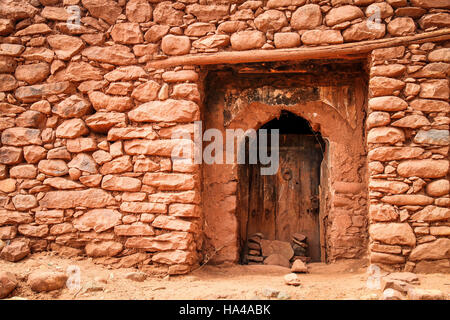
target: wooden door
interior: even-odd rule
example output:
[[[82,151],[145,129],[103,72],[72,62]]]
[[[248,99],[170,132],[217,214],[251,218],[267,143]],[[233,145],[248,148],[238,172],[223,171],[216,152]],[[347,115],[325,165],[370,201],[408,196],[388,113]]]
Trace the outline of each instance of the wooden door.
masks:
[[[321,261],[319,221],[319,200],[320,167],[322,156],[322,150],[316,137],[312,135],[285,134],[280,136],[279,167],[276,175],[268,176],[260,175],[260,165],[251,165],[246,167],[241,175],[247,176],[244,180],[248,179],[248,196],[241,205],[247,207],[246,213],[241,211],[241,215],[247,215],[244,219],[245,225],[245,239],[257,232],[263,233],[266,239],[287,241],[291,242],[291,235],[298,232],[306,235],[309,248],[307,252],[312,261]]]

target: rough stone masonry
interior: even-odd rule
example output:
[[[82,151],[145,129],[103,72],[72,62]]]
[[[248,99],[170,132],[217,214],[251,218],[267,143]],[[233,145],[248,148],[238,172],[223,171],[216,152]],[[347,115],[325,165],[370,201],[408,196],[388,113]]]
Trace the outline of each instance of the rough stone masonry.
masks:
[[[366,142],[368,175],[368,225],[363,225],[371,240],[365,253],[372,263],[388,268],[420,272],[450,271],[449,121],[450,29],[450,0],[248,0],[189,0],[169,1],[147,0],[0,0],[0,258],[16,262],[32,252],[49,250],[68,256],[88,255],[100,263],[121,267],[148,264],[166,268],[170,274],[187,273],[202,260],[204,218],[202,214],[201,169],[198,165],[179,165],[171,162],[171,151],[180,141],[170,140],[173,130],[192,132],[193,122],[202,118],[204,76],[201,66],[181,65],[162,68],[154,67],[169,57],[198,54],[253,50],[268,51],[289,48],[309,48],[386,39],[401,39],[438,30],[449,31],[439,39],[377,49],[367,55],[369,86],[367,94]],[[344,221],[336,221],[339,228],[349,229],[358,224],[349,211]],[[375,28],[369,22],[374,20],[379,22]]]

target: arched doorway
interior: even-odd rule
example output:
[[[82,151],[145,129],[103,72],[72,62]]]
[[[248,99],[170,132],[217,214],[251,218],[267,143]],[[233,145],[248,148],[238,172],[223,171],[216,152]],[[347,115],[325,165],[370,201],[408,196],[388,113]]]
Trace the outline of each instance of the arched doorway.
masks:
[[[239,170],[239,185],[238,189],[240,234],[241,262],[246,263],[253,261],[260,262],[261,258],[252,258],[258,256],[257,252],[248,246],[248,239],[257,234],[268,240],[278,240],[290,243],[295,254],[293,259],[300,258],[309,261],[321,261],[320,225],[319,216],[319,200],[320,170],[325,150],[325,144],[318,132],[314,132],[306,120],[290,112],[283,110],[278,118],[272,120],[262,126],[259,130],[264,129],[268,130],[279,129],[279,163],[277,172],[273,175],[261,175],[261,164],[241,164]],[[299,239],[306,237],[303,241]]]
[[[358,258],[367,253],[367,160],[365,146],[364,124],[366,105],[367,80],[361,64],[325,64],[330,71],[315,73],[302,73],[295,67],[292,72],[275,72],[266,65],[261,65],[267,72],[250,74],[239,72],[249,70],[238,65],[234,68],[211,70],[205,80],[207,91],[203,113],[204,129],[218,129],[225,138],[228,130],[252,131],[269,126],[269,122],[276,118],[281,122],[274,126],[283,129],[290,127],[292,133],[307,136],[315,132],[314,139],[321,136],[326,143],[322,153],[323,161],[320,169],[319,216],[321,262],[333,262],[339,259]],[[241,174],[242,167],[238,161],[234,163],[202,165],[202,207],[204,218],[203,256],[210,257],[210,263],[238,263],[245,253],[244,247],[248,236],[246,225],[249,201],[249,175]],[[287,125],[284,117],[286,110],[299,117],[293,117],[292,126]],[[259,197],[269,204],[273,201]],[[297,132],[302,128],[306,128],[305,132]]]

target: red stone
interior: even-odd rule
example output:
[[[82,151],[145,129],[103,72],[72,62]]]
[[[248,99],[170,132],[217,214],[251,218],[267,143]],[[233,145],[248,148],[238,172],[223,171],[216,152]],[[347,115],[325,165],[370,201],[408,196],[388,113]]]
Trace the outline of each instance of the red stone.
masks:
[[[338,30],[308,30],[302,34],[301,39],[302,43],[309,45],[317,45],[336,44],[343,43],[343,38],[341,34]]]
[[[444,177],[447,173],[449,169],[449,160],[438,160],[426,159],[424,160],[413,160],[405,161],[399,164],[397,171],[401,176],[406,177],[410,177],[417,176],[423,178],[437,178]]]
[[[115,1],[109,0],[82,0],[83,5],[89,12],[93,17],[100,18],[104,20],[110,24],[113,24],[121,13],[123,9]]]
[[[168,55],[181,55],[188,54],[190,51],[191,45],[189,37],[185,36],[165,35],[162,40],[161,47],[161,48],[164,53]]]
[[[93,151],[97,149],[97,145],[95,141],[91,138],[75,138],[77,139],[73,139],[67,140],[66,146],[68,151],[73,153],[77,153],[89,151]]]
[[[99,68],[97,68],[86,62],[71,62],[68,66],[65,71],[65,80],[73,81],[77,82],[81,81],[96,80],[102,80],[104,72]],[[71,96],[69,99],[76,97],[77,96]]]
[[[432,62],[450,62],[450,48],[440,48],[442,49],[438,49],[431,51],[428,55],[428,60]]]
[[[19,233],[29,237],[44,237],[49,234],[48,233],[48,226],[46,225],[38,225],[38,226],[22,224],[23,225],[19,225],[18,229]]]
[[[283,27],[288,25],[287,19],[285,15],[282,11],[274,10],[268,10],[257,16],[254,20],[255,25],[257,29],[263,32],[272,31],[278,31]]]
[[[16,279],[15,275],[10,272],[4,271],[0,271],[0,299],[2,299],[8,296],[16,287],[18,283],[17,279]]]
[[[18,166],[12,167],[10,170],[10,177],[13,178],[29,179],[33,179],[36,177],[37,173],[37,168],[33,165],[20,165]]]
[[[138,122],[159,122],[163,121],[170,122],[189,122],[198,120],[199,116],[199,106],[191,101],[169,99],[164,101],[152,101],[141,105],[137,108],[129,112],[128,115],[130,120]]]
[[[449,81],[447,80],[428,80],[426,81],[421,83],[421,88],[420,95],[418,95],[422,98],[441,99],[448,100],[449,98]]]
[[[10,244],[5,246],[2,250],[0,254],[0,258],[11,262],[15,262],[19,261],[23,259],[30,254],[30,251],[29,246],[27,241],[23,241],[15,240],[17,241],[12,241]]]
[[[157,188],[160,190],[169,191],[181,191],[190,190],[195,187],[195,180],[193,176],[187,174],[165,173],[146,173],[143,180],[143,183]]]
[[[167,34],[170,28],[168,25],[154,25],[145,33],[144,38],[146,41],[154,43],[157,42],[162,39],[163,36]]]
[[[89,98],[94,108],[98,111],[114,111],[121,112],[130,110],[133,106],[132,100],[128,97],[121,97],[106,95],[101,92],[97,91],[93,91],[89,93]]]
[[[16,126],[21,127],[39,128],[43,128],[47,119],[44,114],[38,111],[31,110],[27,110],[18,117],[16,119]]]
[[[254,49],[259,49],[265,44],[266,40],[265,34],[259,31],[240,31],[233,34],[230,39],[233,50],[238,50],[238,51]]]
[[[102,242],[91,242],[86,245],[85,250],[87,255],[91,257],[112,257],[117,255],[122,251],[123,247],[122,243],[111,241],[106,241]]]
[[[190,36],[200,37],[205,35],[210,32],[214,32],[215,30],[215,25],[210,23],[198,22],[191,24],[187,27],[185,31],[185,35]]]
[[[106,190],[117,191],[126,191],[130,192],[133,191],[140,191],[141,186],[141,182],[139,179],[128,177],[120,177],[118,176],[108,175],[103,177],[101,188]]]
[[[315,4],[308,4],[299,8],[293,13],[291,18],[290,23],[293,28],[297,30],[314,29],[322,24],[322,14],[319,5]]]
[[[429,205],[430,206],[427,206],[423,209],[417,212],[410,217],[411,221],[425,222],[444,221],[450,218],[450,209],[446,208]]]
[[[158,93],[161,87],[157,82],[151,80],[141,84],[134,89],[131,96],[135,99],[140,101],[141,102],[148,102],[156,99],[158,95]]]
[[[64,118],[75,118],[80,117],[84,115],[89,111],[90,107],[89,102],[85,99],[81,97],[76,95],[72,95],[53,107],[52,112]]]
[[[167,71],[162,74],[162,77],[165,82],[170,82],[168,83],[177,82],[185,82],[187,81],[192,82],[196,82],[198,79],[198,73],[192,70],[181,70],[179,71]]]
[[[3,210],[3,208],[0,212],[0,225],[15,224],[32,223],[33,219],[28,213],[15,211],[11,211]]]
[[[437,197],[442,196],[448,195],[450,191],[450,185],[449,180],[443,179],[439,179],[441,180],[436,180],[429,183],[426,187],[426,191],[428,195]]]
[[[175,264],[189,264],[189,265],[193,264],[196,260],[196,255],[189,251],[176,250],[172,251],[168,251],[162,252],[156,254],[152,257],[152,261],[155,262],[159,263],[172,265]]]
[[[432,242],[420,244],[415,248],[412,251],[409,257],[409,259],[413,261],[424,260],[429,260],[450,259],[450,239],[446,238],[441,238]]]
[[[191,204],[171,204],[169,207],[169,215],[177,217],[191,217],[200,218],[201,214],[201,209],[199,206]]]
[[[369,233],[372,239],[388,244],[395,245],[403,245],[414,246],[416,243],[416,238],[412,229],[408,223],[378,223],[372,224],[369,228]]]
[[[96,61],[118,65],[128,65],[135,64],[136,60],[134,55],[129,48],[123,45],[118,44],[107,47],[103,47],[95,46],[86,48],[82,51],[82,55],[86,57],[91,60]]]
[[[369,82],[369,88],[370,92],[373,97],[382,96],[387,96],[392,95],[395,91],[399,91],[403,89],[406,84],[402,81],[397,79],[385,77],[380,77],[372,77]]]
[[[300,39],[300,35],[298,33],[292,32],[278,32],[280,33],[275,33],[274,38],[274,43],[276,48],[290,48],[299,46],[301,41]]]
[[[390,21],[387,27],[388,32],[392,35],[395,36],[403,36],[414,33],[416,29],[415,23],[413,19],[409,17],[400,17],[394,19]]]
[[[153,19],[157,24],[162,25],[175,26],[179,26],[183,24],[183,20],[184,12],[180,10],[176,10],[173,6],[172,2],[168,1],[164,1],[157,4],[153,12]]]
[[[62,160],[41,160],[38,165],[38,167],[39,171],[48,175],[53,176],[63,176],[67,174],[68,172],[68,168],[66,163]]]
[[[380,147],[370,150],[368,154],[368,159],[372,160],[385,161],[398,160],[416,158],[424,153],[424,149],[416,147]]]
[[[62,223],[64,219],[64,211],[62,210],[50,210],[48,211],[37,211],[35,214],[35,219],[36,223],[41,224],[55,224]]]
[[[384,202],[395,205],[399,206],[408,205],[428,205],[433,203],[434,199],[430,197],[416,194],[417,195],[400,195],[384,196],[381,200]]]
[[[119,23],[115,24],[111,32],[111,36],[113,40],[117,43],[124,44],[138,44],[143,42],[143,35],[141,31],[138,23]]]
[[[144,224],[138,224],[134,225],[124,225],[116,226],[114,229],[115,234],[119,236],[151,236],[155,234],[155,233],[152,227],[148,225]]]
[[[39,145],[43,143],[40,137],[41,132],[37,129],[26,128],[20,127],[16,127],[14,128],[9,128],[3,131],[1,138],[1,141],[3,144],[15,146],[23,146],[33,144]]]
[[[367,142],[370,143],[382,143],[395,144],[395,143],[404,141],[405,139],[404,133],[400,129],[389,127],[378,127],[370,130],[367,137]]]
[[[65,35],[51,35],[47,37],[47,41],[52,48],[59,59],[64,60],[70,60],[73,56],[77,54],[83,49],[84,45],[83,41],[79,38]]]
[[[178,231],[192,232],[194,233],[199,231],[198,225],[196,223],[171,216],[160,215],[155,218],[155,219],[152,224],[153,227],[162,229]]]
[[[186,12],[193,15],[201,22],[208,22],[212,20],[220,20],[224,17],[229,13],[229,5],[212,4],[204,5],[197,4],[187,5]]]
[[[151,21],[153,10],[148,1],[144,0],[132,0],[127,2],[126,7],[126,15],[128,20],[132,22],[137,22],[139,23]]]
[[[165,204],[160,203],[140,202],[122,202],[120,206],[120,210],[125,212],[140,213],[155,213],[162,214],[167,212],[167,208]]]
[[[125,155],[127,156],[122,156],[104,164],[100,169],[100,173],[104,175],[122,173],[128,171],[132,171],[133,166],[131,160],[130,156]]]
[[[89,128],[94,131],[98,132],[105,133],[113,127],[126,127],[126,118],[125,114],[116,112],[97,112],[86,119],[86,123]]]
[[[68,91],[71,87],[70,83],[66,81],[61,82],[57,82],[45,84],[37,85],[30,86],[20,87],[15,91],[15,97],[24,102],[34,102],[39,100],[44,97],[56,94],[60,94]]]
[[[24,65],[19,65],[15,70],[15,76],[17,80],[21,80],[26,82],[29,84],[34,84],[43,81],[50,73],[50,69],[48,64],[44,62],[40,62],[40,63]]]
[[[76,138],[82,135],[89,133],[89,131],[85,124],[83,120],[79,119],[75,118],[77,119],[72,119],[64,121],[56,130],[56,137],[61,138]]]
[[[399,120],[393,122],[391,125],[396,127],[411,128],[419,128],[424,126],[428,126],[431,124],[427,118],[423,116],[419,115],[409,115],[405,117],[404,117]]]
[[[197,40],[192,43],[192,46],[195,48],[201,49],[222,48],[227,47],[230,43],[230,37],[227,35],[217,35],[216,34],[212,35],[206,36]]]
[[[331,9],[328,13],[325,18],[325,22],[327,26],[333,26],[340,23],[353,20],[365,16],[359,7],[349,5],[345,5],[340,7]]]
[[[85,189],[87,190],[73,191],[53,191],[47,192],[40,202],[40,207],[45,208],[66,209],[78,207],[99,208],[103,208],[110,205],[115,205],[115,200],[110,194],[103,190],[99,189]]]

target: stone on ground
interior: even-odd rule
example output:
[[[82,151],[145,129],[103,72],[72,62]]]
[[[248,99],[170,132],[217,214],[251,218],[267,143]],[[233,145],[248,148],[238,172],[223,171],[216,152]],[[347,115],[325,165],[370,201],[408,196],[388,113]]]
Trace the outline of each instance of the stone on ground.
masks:
[[[288,300],[292,297],[289,294],[283,291],[282,291],[277,295],[277,299],[282,300]]]
[[[299,259],[295,260],[291,268],[291,271],[294,273],[307,273],[308,271],[307,265],[302,261],[302,260]]]
[[[130,280],[138,282],[142,282],[147,278],[147,274],[142,272],[130,272],[125,275],[125,278]]]
[[[289,260],[294,256],[294,252],[289,242],[274,240],[273,241],[269,240],[262,239],[260,243],[261,245],[262,254],[265,258],[273,254],[279,254],[283,256]]]
[[[289,285],[298,286],[301,284],[299,279],[298,278],[297,274],[293,273],[291,273],[284,276],[284,278],[285,284]]]
[[[2,249],[2,250],[0,254],[0,258],[12,262],[16,262],[21,260],[24,258],[29,255],[30,251],[28,243],[24,241],[14,241],[7,245]]]
[[[289,260],[286,257],[279,254],[271,254],[264,260],[264,264],[267,265],[275,265],[282,266],[287,268],[291,267],[290,266]]]
[[[413,300],[444,300],[446,299],[445,294],[441,291],[439,290],[427,289],[411,288],[413,289],[408,290],[408,299]]]
[[[397,280],[412,284],[420,284],[420,282],[419,278],[415,273],[409,272],[393,272],[395,273],[390,273],[387,277],[394,280]]]
[[[270,288],[266,288],[262,291],[262,295],[265,297],[269,298],[273,298],[277,297],[280,292],[281,291],[276,289]]]
[[[0,299],[2,299],[6,297],[16,288],[17,284],[17,280],[14,274],[10,273],[11,272],[0,271]]]
[[[386,277],[382,279],[382,283],[381,288],[383,292],[388,289],[392,289],[396,291],[403,293],[401,294],[406,294],[411,287],[412,289],[412,286],[404,281],[394,280],[387,277]]]
[[[33,291],[38,292],[46,292],[61,289],[65,287],[68,276],[64,273],[60,272],[44,271],[34,271],[29,275],[27,283]]]
[[[402,294],[402,293],[398,291],[391,288],[384,290],[382,295],[380,298],[380,300],[405,300],[405,298]]]

